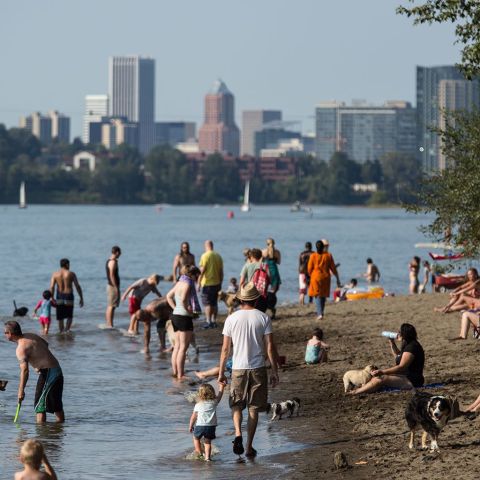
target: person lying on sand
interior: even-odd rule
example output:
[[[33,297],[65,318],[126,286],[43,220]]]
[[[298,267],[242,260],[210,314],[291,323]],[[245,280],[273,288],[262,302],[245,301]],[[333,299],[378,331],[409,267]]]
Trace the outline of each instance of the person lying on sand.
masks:
[[[441,308],[439,307],[434,308],[434,311],[444,313],[448,313],[467,309],[476,308],[475,300],[480,299],[480,278],[477,269],[472,268],[467,271],[465,283],[455,289],[450,293],[451,299],[447,305]]]
[[[372,393],[380,390],[384,387],[403,389],[411,389],[423,386],[424,382],[423,370],[424,366],[424,352],[423,348],[417,340],[417,333],[415,327],[407,322],[401,325],[398,338],[402,340],[401,350],[398,348],[394,339],[389,339],[392,352],[395,358],[395,366],[382,370],[375,370],[371,372],[372,376],[371,380],[361,387],[346,393],[351,394]]]

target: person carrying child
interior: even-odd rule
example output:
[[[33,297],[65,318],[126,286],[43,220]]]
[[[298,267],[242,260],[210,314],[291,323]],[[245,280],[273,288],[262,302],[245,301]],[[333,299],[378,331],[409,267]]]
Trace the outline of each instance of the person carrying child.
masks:
[[[57,305],[55,301],[52,297],[52,293],[48,290],[45,290],[42,295],[43,299],[39,300],[34,310],[34,315],[36,315],[38,310],[40,310],[39,318],[39,322],[43,328],[43,334],[48,335],[51,322],[51,308],[52,306],[56,308]]]
[[[198,388],[197,401],[190,419],[189,431],[193,433],[193,442],[196,454],[198,459],[203,459],[208,462],[211,461],[212,444],[212,440],[216,438],[216,428],[217,424],[216,409],[218,404],[222,398],[225,385],[224,383],[219,383],[219,391],[217,395],[212,385],[208,384],[203,384]],[[202,437],[204,438],[204,447],[205,451],[203,453],[201,441]]]
[[[24,466],[24,470],[15,473],[14,480],[57,480],[56,474],[53,468],[50,464],[44,451],[42,443],[37,440],[30,439],[25,441],[20,450],[20,460]],[[43,463],[44,471],[39,470]]]
[[[328,357],[327,353],[329,349],[329,345],[323,342],[323,331],[319,328],[314,329],[312,338],[308,341],[305,354],[305,362],[308,364],[314,364],[323,363],[328,361]]]

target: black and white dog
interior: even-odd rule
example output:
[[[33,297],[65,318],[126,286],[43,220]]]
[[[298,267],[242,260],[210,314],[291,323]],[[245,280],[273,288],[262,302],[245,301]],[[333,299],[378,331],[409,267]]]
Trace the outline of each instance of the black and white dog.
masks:
[[[423,429],[421,448],[427,450],[427,435],[429,435],[431,440],[430,449],[431,452],[439,451],[437,440],[441,431],[450,420],[460,415],[458,401],[454,398],[448,396],[438,395],[432,395],[422,392],[417,392],[411,399],[406,408],[405,412],[405,416],[410,432],[410,437],[409,448],[413,450],[415,431],[418,427]]]
[[[281,420],[282,416],[288,413],[288,417],[290,417],[294,414],[299,415],[300,405],[301,407],[301,402],[299,398],[295,397],[290,400],[285,401],[280,403],[268,403],[266,411],[267,415],[272,412],[272,416],[270,421],[274,421],[276,419]]]

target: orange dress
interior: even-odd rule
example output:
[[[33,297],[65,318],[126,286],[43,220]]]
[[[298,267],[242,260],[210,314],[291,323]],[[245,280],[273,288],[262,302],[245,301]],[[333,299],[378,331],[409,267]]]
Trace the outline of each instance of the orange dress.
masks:
[[[311,254],[308,264],[308,272],[310,276],[310,282],[308,295],[312,297],[330,297],[330,283],[331,273],[337,275],[337,272],[333,258],[331,254],[327,252],[320,253],[322,254],[316,253]]]

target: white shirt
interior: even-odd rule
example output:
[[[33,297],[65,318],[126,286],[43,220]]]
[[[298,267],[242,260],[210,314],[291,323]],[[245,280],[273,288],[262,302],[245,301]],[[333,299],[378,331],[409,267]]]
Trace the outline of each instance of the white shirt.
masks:
[[[231,338],[233,345],[233,355],[232,370],[247,369],[255,369],[265,366],[265,353],[264,336],[272,333],[272,328],[271,321],[268,315],[256,309],[241,309],[227,317],[224,326],[223,335]]]
[[[216,411],[217,404],[216,400],[209,400],[205,401],[200,401],[196,404],[194,408],[194,412],[197,412],[197,419],[195,423],[196,426],[217,426],[217,422]]]

